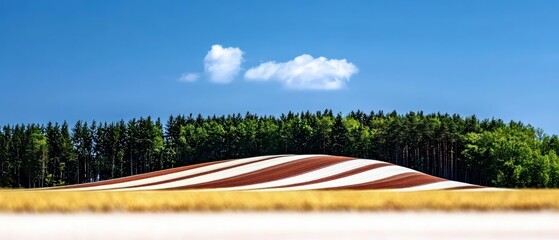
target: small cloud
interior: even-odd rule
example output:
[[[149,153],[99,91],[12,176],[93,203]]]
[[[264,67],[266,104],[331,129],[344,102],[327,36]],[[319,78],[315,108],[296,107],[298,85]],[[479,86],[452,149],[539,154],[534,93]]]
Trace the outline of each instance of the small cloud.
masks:
[[[198,73],[185,73],[187,74],[183,74],[178,80],[181,82],[192,82],[196,81],[200,77]]]
[[[211,49],[205,57],[204,61],[205,73],[209,75],[209,80],[216,83],[230,83],[234,78],[240,72],[241,68],[241,63],[243,59],[243,52],[239,48],[235,48],[231,47],[224,48],[220,45],[213,45]]]
[[[276,80],[282,83],[285,87],[293,89],[328,90],[334,90],[342,88],[349,80],[352,75],[358,72],[358,68],[353,64],[344,59],[328,59],[324,57],[314,58],[310,55],[304,54],[290,61],[277,63],[273,61],[263,63],[256,67],[249,69],[245,74],[245,78],[249,80],[261,80],[265,81],[272,80]]]

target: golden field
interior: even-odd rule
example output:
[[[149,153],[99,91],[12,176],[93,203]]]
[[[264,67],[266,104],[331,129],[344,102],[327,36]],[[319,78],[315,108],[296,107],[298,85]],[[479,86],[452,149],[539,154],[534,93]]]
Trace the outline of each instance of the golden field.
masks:
[[[88,192],[64,191],[44,191],[4,190],[0,193],[0,212],[106,212],[113,211],[136,212],[193,211],[274,211],[278,210],[291,211],[361,211],[410,210],[436,210],[451,211],[474,210],[482,211],[501,210],[559,210],[559,190],[530,190],[481,192],[453,191],[392,192],[386,191],[303,191],[281,192],[243,192],[225,191],[221,192],[203,191],[147,191],[125,192],[92,191]]]

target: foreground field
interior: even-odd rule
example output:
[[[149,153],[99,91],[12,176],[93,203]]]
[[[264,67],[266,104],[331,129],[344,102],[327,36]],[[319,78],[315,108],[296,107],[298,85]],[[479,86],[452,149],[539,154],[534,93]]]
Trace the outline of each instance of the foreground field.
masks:
[[[273,211],[277,210],[294,211],[339,211],[434,210],[450,211],[473,210],[483,211],[502,210],[559,210],[559,190],[532,190],[475,192],[469,191],[430,191],[408,192],[373,191],[306,191],[272,192],[212,191],[130,191],[124,192],[90,191],[83,192],[73,191],[0,191],[0,212],[110,212],[114,211],[135,212],[172,212],[195,211]]]
[[[0,239],[5,240],[37,239],[42,240],[109,239],[113,240],[136,239],[163,239],[167,240],[182,239],[227,240],[240,239],[244,240],[307,239],[318,239],[322,240],[337,239],[430,239],[451,239],[455,240],[476,239],[505,240],[528,239],[556,239],[559,234],[559,212],[433,212],[423,211],[421,212],[313,212],[309,213],[293,212],[231,212],[209,213],[114,213],[100,214],[86,213],[64,214],[57,213],[49,214],[22,214],[8,213],[0,214]]]

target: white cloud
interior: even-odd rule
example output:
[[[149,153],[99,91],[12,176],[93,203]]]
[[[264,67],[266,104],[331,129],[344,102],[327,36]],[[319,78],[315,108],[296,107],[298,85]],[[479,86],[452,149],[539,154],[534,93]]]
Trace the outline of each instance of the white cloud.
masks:
[[[304,54],[290,61],[277,63],[273,61],[263,63],[256,67],[249,69],[245,74],[245,78],[249,80],[276,80],[280,82],[286,87],[296,89],[329,90],[341,89],[349,80],[352,75],[358,72],[358,68],[354,64],[350,63],[345,59],[328,59],[324,57],[314,58],[310,55]]]
[[[179,79],[180,82],[193,82],[199,79],[199,74],[197,73],[185,73],[187,74],[183,74]]]
[[[217,83],[230,83],[239,72],[241,69],[241,63],[243,59],[243,52],[238,48],[234,48],[230,47],[224,48],[220,45],[213,45],[211,49],[205,57],[204,62],[205,71],[208,75],[210,81]]]

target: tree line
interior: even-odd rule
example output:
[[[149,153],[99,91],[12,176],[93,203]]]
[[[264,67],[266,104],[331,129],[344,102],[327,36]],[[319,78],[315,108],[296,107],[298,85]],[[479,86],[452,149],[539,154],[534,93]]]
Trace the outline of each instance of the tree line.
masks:
[[[149,117],[115,122],[76,122],[73,126],[63,123],[5,125],[0,130],[0,186],[15,188],[34,188],[91,182],[127,176],[180,166],[217,160],[276,154],[330,154],[382,160],[448,179],[498,187],[559,187],[559,140],[557,135],[550,136],[531,126],[513,121],[506,123],[499,119],[479,119],[475,116],[462,117],[450,114],[414,112],[399,114],[395,111],[389,113],[353,111],[346,115],[336,114],[329,110],[315,112],[288,113],[277,116],[261,116],[251,113],[222,116],[181,115],[169,117],[164,124],[160,120]]]

